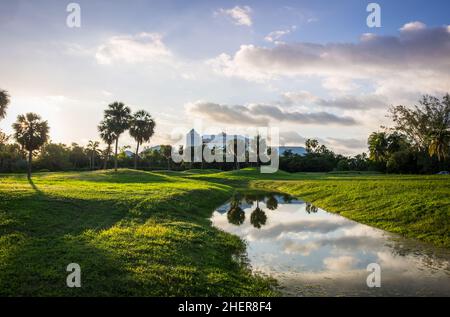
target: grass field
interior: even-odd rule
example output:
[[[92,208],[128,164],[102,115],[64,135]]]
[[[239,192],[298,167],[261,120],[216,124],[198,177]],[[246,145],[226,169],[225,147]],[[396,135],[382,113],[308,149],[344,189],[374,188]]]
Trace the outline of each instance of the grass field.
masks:
[[[247,267],[232,260],[232,254],[241,254],[245,249],[243,242],[237,237],[222,232],[211,227],[208,218],[214,208],[230,197],[233,189],[229,186],[154,173],[125,170],[117,173],[109,172],[59,173],[36,174],[31,185],[24,176],[9,176],[0,178],[0,295],[79,296],[95,295],[142,296],[209,296],[230,295],[254,296],[273,295],[272,281],[251,275]],[[82,288],[66,288],[66,266],[72,262],[80,264],[82,272]]]
[[[79,296],[152,296],[212,296],[227,295],[258,296],[275,295],[274,282],[268,278],[252,275],[246,265],[233,260],[233,255],[242,255],[246,246],[239,238],[213,228],[208,219],[214,208],[224,202],[238,189],[252,188],[290,193],[329,211],[339,213],[349,218],[410,237],[428,241],[440,246],[450,247],[450,176],[411,176],[359,174],[280,173],[272,174],[261,174],[251,168],[235,172],[197,171],[156,173],[130,170],[71,173],[36,173],[31,183],[22,175],[0,175],[0,295]],[[82,288],[66,288],[66,265],[72,262],[79,263],[82,269]]]

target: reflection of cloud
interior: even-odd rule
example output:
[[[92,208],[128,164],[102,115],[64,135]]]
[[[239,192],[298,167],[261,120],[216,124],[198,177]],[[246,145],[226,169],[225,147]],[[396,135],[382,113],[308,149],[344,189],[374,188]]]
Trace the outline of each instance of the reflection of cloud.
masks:
[[[299,233],[310,233],[314,232],[324,234],[329,233],[341,228],[349,226],[353,226],[354,224],[349,222],[347,223],[339,222],[331,220],[326,220],[322,218],[315,220],[309,220],[303,219],[298,221],[287,223],[281,223],[265,229],[265,230],[258,231],[252,234],[252,238],[257,239],[269,239],[276,238],[283,234],[286,234],[290,232]]]
[[[347,271],[353,268],[358,261],[357,259],[351,256],[345,255],[346,256],[334,257],[329,257],[324,259],[323,262],[325,266],[328,270],[337,271]]]
[[[283,251],[288,254],[299,254],[303,256],[308,256],[311,252],[320,248],[320,245],[313,242],[314,243],[301,243],[297,241],[289,240],[287,240],[283,245],[284,248]]]
[[[329,246],[340,251],[346,251],[365,250],[369,251],[378,250],[383,247],[383,241],[378,238],[367,236],[351,236],[329,237],[319,238],[315,240],[307,242],[301,241],[296,242],[290,240],[287,244],[288,248],[285,247],[283,250],[288,253],[294,253],[297,251],[301,254],[305,253],[306,251],[310,252],[310,251]],[[297,245],[293,244],[297,243]]]

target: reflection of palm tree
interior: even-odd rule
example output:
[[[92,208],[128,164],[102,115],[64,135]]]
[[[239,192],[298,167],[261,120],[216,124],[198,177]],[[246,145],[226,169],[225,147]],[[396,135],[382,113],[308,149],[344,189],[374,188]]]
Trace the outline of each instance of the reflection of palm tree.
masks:
[[[241,198],[239,194],[235,194],[232,198],[230,205],[230,208],[227,213],[227,218],[229,222],[230,223],[236,225],[242,225],[245,220],[245,213],[241,207],[240,205],[241,203]]]
[[[293,197],[289,195],[285,194],[283,194],[282,197],[283,197],[283,201],[286,203],[291,203],[291,202],[293,199]]]
[[[253,193],[249,194],[245,194],[244,196],[244,199],[246,203],[251,203],[255,202],[264,201],[264,199],[267,195],[268,194],[260,193]]]
[[[260,208],[259,209],[259,204],[257,200],[257,206],[255,210],[252,213],[250,217],[250,221],[254,227],[259,229],[264,225],[266,224],[267,218],[267,217],[264,211]]]
[[[266,201],[266,205],[269,210],[273,210],[277,209],[278,205],[278,202],[274,195],[270,195],[267,199]]]
[[[245,219],[245,213],[241,207],[240,208],[239,204],[232,204],[227,214],[227,218],[229,222],[230,223],[236,225],[240,225],[244,223]]]
[[[308,202],[306,204],[306,208],[305,208],[307,213],[309,214],[312,213],[316,213],[318,211],[318,207],[317,207],[312,204]]]

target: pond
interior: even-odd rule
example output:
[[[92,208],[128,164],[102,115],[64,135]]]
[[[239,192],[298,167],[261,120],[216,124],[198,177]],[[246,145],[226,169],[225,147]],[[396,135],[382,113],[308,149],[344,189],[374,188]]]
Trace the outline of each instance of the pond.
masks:
[[[402,238],[396,235],[355,222],[336,214],[329,213],[313,205],[286,195],[274,194],[250,194],[241,194],[215,210],[211,218],[213,225],[227,232],[235,234],[244,239],[247,245],[247,257],[253,271],[269,275],[277,279],[282,293],[286,296],[450,296],[450,252],[418,241]],[[373,278],[374,273],[366,269],[371,262],[379,266],[380,274]],[[368,287],[367,279],[371,273],[370,282],[380,281],[380,287]]]

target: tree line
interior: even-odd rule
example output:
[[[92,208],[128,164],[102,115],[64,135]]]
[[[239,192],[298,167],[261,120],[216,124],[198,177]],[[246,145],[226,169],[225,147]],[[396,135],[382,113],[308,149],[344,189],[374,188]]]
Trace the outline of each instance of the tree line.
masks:
[[[427,95],[423,96],[415,106],[408,106],[401,105],[389,107],[388,115],[393,123],[393,127],[380,127],[379,131],[372,132],[368,138],[368,154],[364,153],[350,157],[343,156],[335,153],[314,139],[307,139],[306,144],[306,155],[297,155],[287,152],[280,159],[280,169],[291,172],[318,172],[341,171],[377,171],[385,173],[433,173],[450,170],[450,95],[446,94],[440,99],[436,97]]]
[[[151,139],[155,132],[156,122],[146,110],[140,110],[133,113],[129,107],[120,102],[112,102],[104,111],[104,116],[98,126],[99,137],[106,145],[105,149],[100,149],[100,141],[91,141],[84,147],[73,142],[70,146],[49,142],[49,123],[33,112],[18,116],[13,126],[14,133],[11,137],[0,131],[0,172],[20,172],[27,171],[27,176],[31,177],[32,166],[42,171],[87,170],[127,167],[146,169],[172,169],[181,170],[193,168],[211,168],[227,170],[260,165],[261,163],[238,162],[236,155],[234,162],[187,162],[175,163],[171,160],[172,146],[163,144],[157,149],[152,150],[147,148],[140,152],[141,147]],[[415,105],[411,107],[401,105],[391,107],[388,114],[394,124],[392,127],[381,127],[380,131],[373,132],[368,138],[368,154],[362,153],[351,157],[337,154],[314,139],[309,139],[305,142],[306,154],[300,155],[287,151],[280,154],[280,169],[290,172],[368,171],[376,171],[394,173],[431,173],[450,169],[450,95],[446,94],[442,99],[426,95]],[[119,138],[126,130],[137,144],[134,153],[130,155],[129,146],[119,148]],[[10,101],[8,92],[0,89],[0,120],[4,118]],[[226,148],[225,152],[233,155],[239,141],[235,138]]]

